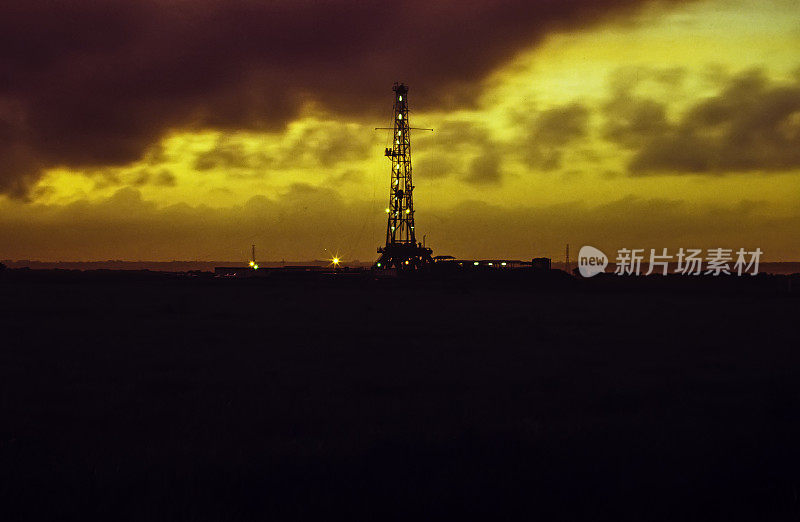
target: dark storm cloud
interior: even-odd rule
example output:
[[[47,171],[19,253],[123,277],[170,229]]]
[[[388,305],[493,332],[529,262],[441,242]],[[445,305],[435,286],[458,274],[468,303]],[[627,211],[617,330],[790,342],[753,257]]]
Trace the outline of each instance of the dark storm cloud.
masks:
[[[161,169],[151,175],[149,180],[152,184],[163,187],[171,187],[176,185],[176,177],[173,173],[166,169]]]
[[[441,178],[446,177],[458,169],[454,161],[446,157],[442,154],[424,154],[417,157],[414,175],[427,179]]]
[[[262,162],[253,160],[264,159],[260,154],[258,158],[253,158],[252,155],[248,154],[243,146],[238,143],[233,143],[228,140],[222,138],[217,140],[213,148],[198,155],[195,160],[194,164],[194,168],[199,171],[205,171],[216,168],[231,169],[236,169],[253,168]]]
[[[498,154],[493,152],[485,152],[472,160],[469,167],[465,180],[471,184],[482,185],[498,185],[501,181],[500,159]]]
[[[124,187],[129,185],[133,187],[153,186],[158,187],[174,187],[177,183],[177,179],[174,173],[167,168],[159,167],[141,167],[130,172],[126,172],[113,168],[98,168],[90,169],[85,172],[86,177],[93,180],[95,189],[105,189],[111,187]]]
[[[175,186],[176,182],[176,176],[167,169],[159,169],[155,171],[148,169],[141,169],[136,172],[136,176],[131,183],[134,186],[138,187],[146,185],[151,185],[163,187],[168,187]]]
[[[602,107],[601,112],[605,119],[600,131],[604,138],[627,148],[636,149],[654,139],[662,137],[670,128],[670,123],[667,118],[667,104],[636,94],[636,88],[645,83],[667,87],[667,92],[672,93],[678,89],[686,76],[685,69],[656,69],[641,67],[624,67],[612,72],[610,83],[610,97]]]
[[[340,163],[360,160],[369,155],[376,143],[382,138],[371,129],[364,126],[343,126],[334,121],[325,121],[304,128],[297,136],[292,136],[280,151],[280,156],[275,165],[280,168],[289,168],[300,163],[320,166],[326,168],[330,168]]]
[[[606,118],[602,131],[604,137],[625,147],[638,147],[655,139],[661,138],[669,129],[669,123],[666,116],[666,105],[647,98],[633,96],[627,93],[621,93],[604,106],[602,111]]]
[[[520,122],[528,139],[519,149],[523,160],[528,166],[546,171],[558,170],[562,166],[563,148],[579,139],[587,136],[590,110],[577,102],[571,104],[557,107],[540,112],[532,111],[534,117],[526,121]]]
[[[500,154],[505,145],[493,139],[492,134],[481,122],[450,119],[443,122],[436,129],[434,134],[421,134],[417,142],[425,151],[425,144],[430,140],[435,141],[437,148],[433,153],[427,152],[420,155],[415,171],[424,177],[435,178],[455,175],[467,183],[479,185],[499,185],[502,180],[500,165]]]
[[[578,138],[586,136],[588,123],[589,111],[585,106],[577,103],[568,105],[541,112],[535,122],[533,136],[536,141],[545,145],[564,145]]]
[[[435,140],[437,147],[435,154],[423,153],[420,157],[415,170],[428,177],[441,177],[449,175],[457,175],[465,182],[476,185],[499,186],[503,180],[502,162],[507,158],[519,160],[528,167],[542,171],[552,171],[561,168],[564,149],[578,140],[587,136],[590,112],[588,108],[578,102],[537,111],[534,105],[516,108],[512,116],[512,126],[521,138],[515,140],[497,139],[484,123],[466,120],[446,120],[439,125],[433,135],[422,135],[419,141],[424,149],[427,140]]]
[[[633,174],[682,173],[722,174],[730,172],[777,171],[800,168],[800,81],[787,84],[770,82],[760,71],[752,71],[731,79],[718,95],[693,106],[675,124],[665,124],[662,107],[653,106],[645,110],[649,117],[633,118],[647,123],[629,125],[621,135],[639,133],[640,145],[630,165]]]
[[[0,18],[0,192],[21,194],[43,167],[123,164],[136,159],[167,130],[177,128],[278,128],[296,113],[303,101],[315,100],[339,114],[375,114],[385,103],[387,86],[396,79],[404,79],[425,96],[412,101],[416,107],[467,104],[482,76],[521,49],[532,45],[549,31],[579,29],[642,5],[645,0],[553,0],[360,2],[219,0],[61,1],[30,0],[25,2],[3,2]]]
[[[278,145],[270,153],[247,147],[240,136],[223,134],[216,139],[213,147],[199,154],[194,161],[194,168],[201,172],[217,168],[227,170],[249,170],[254,175],[263,175],[264,171],[271,169],[287,169],[300,166],[314,166],[329,169],[341,163],[361,160],[370,153],[380,138],[372,129],[359,125],[342,125],[335,121],[320,121],[306,126],[299,131],[282,135]]]

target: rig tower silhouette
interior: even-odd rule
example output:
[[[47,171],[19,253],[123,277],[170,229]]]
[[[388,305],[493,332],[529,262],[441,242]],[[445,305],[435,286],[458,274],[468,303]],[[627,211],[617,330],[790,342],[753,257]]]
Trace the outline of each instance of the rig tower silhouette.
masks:
[[[413,202],[413,188],[411,154],[411,140],[410,131],[415,129],[409,125],[408,94],[408,87],[400,82],[393,85],[394,99],[393,123],[391,127],[378,129],[385,130],[392,130],[392,148],[386,148],[385,155],[391,162],[389,201],[386,211],[388,215],[385,246],[378,248],[379,258],[374,267],[380,269],[416,269],[432,263],[432,250],[416,242],[415,229],[415,214]]]

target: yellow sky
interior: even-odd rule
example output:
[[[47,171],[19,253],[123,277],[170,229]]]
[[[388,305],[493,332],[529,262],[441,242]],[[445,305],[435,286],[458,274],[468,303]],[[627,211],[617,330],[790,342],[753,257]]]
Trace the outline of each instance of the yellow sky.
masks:
[[[501,66],[482,81],[477,106],[449,112],[412,112],[412,125],[436,128],[434,133],[417,132],[414,139],[417,228],[437,251],[461,256],[528,257],[544,255],[560,258],[564,242],[598,244],[612,250],[626,246],[760,246],[772,260],[800,259],[798,228],[800,212],[800,169],[796,163],[743,170],[631,172],[630,165],[643,146],[611,139],[608,122],[616,103],[646,100],[662,108],[667,120],[675,125],[697,106],[718,97],[747,71],[762,70],[767,91],[797,84],[800,65],[800,9],[796,2],[778,0],[756,1],[703,1],[670,11],[648,9],[633,18],[585,31],[555,34]],[[351,121],[312,103],[284,129],[267,133],[208,130],[200,132],[171,131],[135,164],[86,170],[52,169],[36,184],[30,203],[0,198],[5,227],[31,225],[37,230],[27,235],[5,232],[3,239],[14,242],[7,257],[58,259],[237,259],[253,240],[262,243],[266,258],[322,258],[325,248],[344,250],[347,258],[371,259],[382,237],[389,164],[381,153],[388,137],[372,128],[387,124],[392,87],[387,85],[387,121]],[[76,233],[77,241],[53,237],[46,249],[47,227],[80,207],[88,215],[101,215],[113,225],[167,226],[163,220],[194,220],[196,228],[181,222],[179,231],[193,237],[180,240],[169,234],[157,238],[137,233],[125,243],[109,242],[100,231]],[[799,111],[781,123],[788,134],[800,127]],[[131,207],[108,205],[125,194]],[[410,103],[426,95],[411,86]],[[227,222],[228,227],[195,221],[206,214],[210,223]],[[200,246],[207,232],[213,245]],[[97,243],[85,238],[96,233]],[[649,244],[621,244],[636,240]]]

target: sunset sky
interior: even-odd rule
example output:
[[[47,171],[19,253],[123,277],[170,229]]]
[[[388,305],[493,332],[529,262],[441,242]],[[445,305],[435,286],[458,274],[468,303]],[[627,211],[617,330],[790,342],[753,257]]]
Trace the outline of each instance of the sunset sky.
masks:
[[[433,133],[419,131],[412,137],[418,240],[424,234],[435,253],[462,257],[563,258],[564,243],[593,245],[613,254],[618,248],[761,248],[767,261],[800,260],[800,4],[795,0],[709,0],[648,2],[633,0],[336,1],[161,0],[157,1],[6,2],[0,9],[0,259],[71,260],[245,260],[253,242],[264,259],[319,259],[335,251],[346,260],[372,260],[384,237],[390,165],[382,153],[389,136],[373,129],[390,125],[393,81],[410,85],[411,125],[436,129]]]

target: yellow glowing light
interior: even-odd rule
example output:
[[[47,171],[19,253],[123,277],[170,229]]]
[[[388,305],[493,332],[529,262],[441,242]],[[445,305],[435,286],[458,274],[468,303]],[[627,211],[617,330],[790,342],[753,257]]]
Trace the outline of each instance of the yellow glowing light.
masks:
[[[506,262],[502,262],[501,265],[502,266],[506,266],[507,264]]]
[[[402,96],[399,96],[398,99],[400,101],[402,101],[403,97],[402,99]]]
[[[476,266],[479,265],[479,262],[475,261],[477,262],[474,262],[475,267]]]
[[[249,264],[252,267],[254,267],[255,263],[254,261],[250,261]]]
[[[386,208],[385,211],[385,213],[388,213],[386,214],[390,213],[390,209],[388,208]]]
[[[402,120],[403,117],[402,114],[398,114],[398,119],[401,120]]]
[[[253,264],[253,269],[256,269],[256,271],[259,267],[259,265],[257,264]]]
[[[410,209],[406,209],[406,214],[409,214],[411,212]]]

